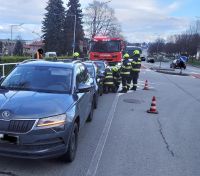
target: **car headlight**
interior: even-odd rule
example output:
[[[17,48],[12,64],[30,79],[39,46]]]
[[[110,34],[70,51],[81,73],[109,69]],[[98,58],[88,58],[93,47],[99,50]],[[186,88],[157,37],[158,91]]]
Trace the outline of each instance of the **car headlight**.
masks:
[[[64,125],[66,120],[66,114],[61,114],[63,115],[54,116],[46,118],[39,119],[38,124],[37,122],[37,127],[56,127]]]

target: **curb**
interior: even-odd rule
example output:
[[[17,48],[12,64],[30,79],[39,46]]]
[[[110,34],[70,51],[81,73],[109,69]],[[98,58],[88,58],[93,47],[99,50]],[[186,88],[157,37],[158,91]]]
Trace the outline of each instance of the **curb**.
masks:
[[[172,75],[185,76],[190,76],[190,74],[185,73],[179,74],[181,73],[172,72],[168,71],[156,70],[156,72],[166,74]]]
[[[175,69],[171,69],[163,68],[158,68],[154,67],[156,68],[151,67],[150,69],[152,70],[161,71],[175,71]]]

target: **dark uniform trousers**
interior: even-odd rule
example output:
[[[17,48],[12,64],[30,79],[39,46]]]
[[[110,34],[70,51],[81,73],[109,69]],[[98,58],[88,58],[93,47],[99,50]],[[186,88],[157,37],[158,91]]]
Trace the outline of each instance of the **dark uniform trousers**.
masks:
[[[116,91],[118,90],[121,83],[121,79],[119,71],[114,71],[113,74],[114,80],[114,84]]]
[[[132,90],[136,90],[138,85],[138,81],[141,65],[141,59],[139,58],[137,59],[133,61],[132,60],[131,66],[132,64],[131,78],[133,82],[133,85]]]

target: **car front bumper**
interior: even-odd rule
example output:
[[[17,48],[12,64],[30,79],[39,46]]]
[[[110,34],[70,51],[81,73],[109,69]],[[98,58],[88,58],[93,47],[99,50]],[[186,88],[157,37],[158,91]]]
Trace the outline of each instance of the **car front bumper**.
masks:
[[[8,135],[13,136],[17,136],[19,139],[18,143],[13,143],[5,141],[0,140],[0,155],[2,156],[18,158],[35,159],[53,158],[65,154],[67,151],[68,143],[71,132],[71,126],[70,124],[61,129],[53,129],[35,130],[28,132],[30,133],[22,134],[11,134],[7,133]]]

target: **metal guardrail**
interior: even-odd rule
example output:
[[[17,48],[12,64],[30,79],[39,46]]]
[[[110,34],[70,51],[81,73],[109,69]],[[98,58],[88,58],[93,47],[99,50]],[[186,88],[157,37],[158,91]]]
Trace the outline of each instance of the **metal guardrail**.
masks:
[[[12,63],[6,63],[0,64],[0,67],[2,67],[2,76],[5,76],[5,67],[8,66],[14,65],[14,66],[21,63],[25,63],[33,61],[40,61],[36,59],[28,59],[26,60],[22,61],[24,62]]]
[[[2,67],[2,76],[5,76],[5,66],[16,65],[20,63],[6,63],[4,64],[0,64],[0,67]]]
[[[8,66],[14,65],[14,66],[21,63],[25,63],[35,61],[40,61],[42,60],[34,59],[28,59],[26,60],[22,61],[24,62],[12,63],[4,63],[0,64],[0,67],[2,67],[2,75],[0,76],[5,76],[5,67]],[[63,59],[59,60],[60,61],[64,61],[62,62],[67,61],[69,60],[70,62],[70,60],[71,59],[61,60]],[[71,60],[72,61],[74,61],[74,59]],[[84,59],[81,60],[84,61]],[[52,59],[51,61],[53,61]]]

